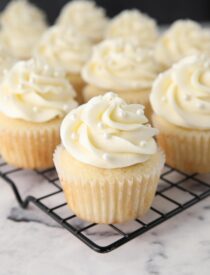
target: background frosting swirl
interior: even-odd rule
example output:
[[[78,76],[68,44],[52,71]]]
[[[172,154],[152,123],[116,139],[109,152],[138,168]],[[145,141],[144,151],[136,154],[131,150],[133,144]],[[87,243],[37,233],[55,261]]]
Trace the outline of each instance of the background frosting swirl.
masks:
[[[149,127],[147,118],[144,115],[144,106],[137,104],[128,104],[114,93],[108,93],[103,96],[98,96],[92,99],[86,104],[80,106],[71,112],[65,117],[61,126],[61,136],[62,142],[66,150],[76,159],[82,162],[101,168],[117,168],[126,167],[147,161],[151,156],[157,152],[157,147],[153,136],[158,133],[156,129]]]
[[[60,67],[64,68],[67,72],[76,73],[80,73],[81,70],[91,53],[92,48],[92,44],[90,40],[81,35],[76,31],[74,29],[60,26],[56,26],[49,29],[44,35],[35,51],[35,56],[42,59],[49,64],[54,67]]]
[[[155,113],[171,123],[183,127],[193,129],[210,129],[210,58],[205,56],[191,56],[185,58],[175,65],[169,70],[159,76],[154,83],[150,98],[153,109]]]
[[[0,19],[1,27],[1,41],[5,46],[15,57],[25,57],[27,58],[31,56],[34,46],[40,38],[43,33],[47,27],[46,19],[44,13],[40,9],[28,2],[24,0],[20,0],[16,1],[13,1],[7,6],[5,10],[1,15]]]
[[[77,105],[76,101],[73,99],[76,94],[69,82],[64,71],[60,70],[55,70],[46,65],[31,60],[29,61],[21,61],[16,63],[4,78],[0,87],[1,92],[0,95],[0,112],[11,118],[20,119],[33,122],[45,122],[53,119],[57,117],[62,117]]]
[[[92,56],[83,69],[82,74],[85,81],[102,89],[126,91],[129,89],[134,90],[141,90],[150,89],[154,80],[159,72],[159,65],[155,62],[152,49],[140,47],[137,40],[111,39],[103,42],[95,46]]]
[[[173,64],[178,61],[182,58],[194,54],[200,54],[204,53],[210,56],[210,34],[209,30],[203,28],[197,23],[191,20],[178,20],[165,32],[158,42],[156,47],[155,54],[157,61],[166,67],[170,67]]]
[[[155,20],[154,20],[147,15],[140,12],[139,10],[134,9],[132,10],[126,10],[122,12],[111,20],[107,28],[106,33],[106,38],[130,38],[134,37],[138,40],[141,45],[147,45],[152,46],[155,41],[156,43],[156,41],[158,37],[158,33],[157,26]]]
[[[15,63],[16,61],[16,59],[15,59],[5,50],[4,49],[0,48],[0,80],[1,82],[4,76],[8,71]]]
[[[92,41],[97,42],[102,39],[106,27],[108,22],[104,8],[98,7],[93,1],[75,0],[77,1],[72,1],[64,6],[58,19],[57,23],[68,27],[70,26],[74,28],[81,34],[91,39]]]

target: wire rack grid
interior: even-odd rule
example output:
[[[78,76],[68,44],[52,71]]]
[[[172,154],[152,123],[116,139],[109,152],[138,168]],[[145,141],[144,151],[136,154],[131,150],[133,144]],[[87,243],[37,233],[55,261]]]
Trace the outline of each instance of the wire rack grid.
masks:
[[[40,181],[40,177],[47,182],[53,188],[53,192],[48,192],[40,196],[28,195],[23,200],[19,188],[19,184],[16,182],[17,174],[25,171],[9,166],[1,160],[0,165],[0,177],[4,179],[11,187],[18,202],[22,208],[27,208],[29,202],[33,204],[49,216],[57,223],[75,236],[92,249],[100,253],[105,253],[110,252],[164,222],[210,195],[210,176],[194,174],[190,175],[181,172],[166,166],[162,174],[154,202],[149,212],[144,218],[135,220],[125,224],[121,224],[100,225],[93,223],[89,223],[82,221],[70,211],[63,195],[63,191],[60,185],[55,169],[49,169],[41,171],[37,170],[28,172],[29,173],[34,173],[33,181]]]

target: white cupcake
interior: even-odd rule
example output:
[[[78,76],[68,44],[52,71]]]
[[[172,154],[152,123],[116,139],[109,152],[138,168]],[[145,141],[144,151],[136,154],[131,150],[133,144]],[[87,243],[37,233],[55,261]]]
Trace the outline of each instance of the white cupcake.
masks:
[[[112,19],[109,24],[106,31],[105,38],[121,38],[130,39],[134,38],[138,40],[140,44],[140,45],[153,46],[156,41],[157,41],[158,35],[158,31],[157,26],[155,20],[151,18],[147,15],[142,13],[138,10],[132,9],[134,10],[127,10],[123,11]]]
[[[81,34],[89,38],[96,43],[100,41],[104,35],[105,29],[106,29],[108,20],[106,16],[105,10],[101,7],[96,6],[96,5],[93,1],[76,0],[66,4],[63,8],[58,18],[57,23],[66,26],[70,26],[74,28]]]
[[[153,82],[160,70],[159,66],[155,60],[153,54],[153,50],[150,48],[141,48],[137,40],[111,39],[102,42],[96,46],[90,59],[84,67],[82,73],[83,78],[87,84],[83,92],[85,101],[88,101],[91,97],[102,94],[110,90],[111,90],[117,93],[129,103],[139,103],[145,105],[146,109],[146,115],[150,116],[149,96]]]
[[[160,145],[164,150],[166,154],[166,162],[171,166],[184,172],[193,173],[210,173],[210,58],[206,56],[191,56],[183,59],[176,64],[170,69],[159,76],[154,83],[150,99],[154,111],[153,118],[153,124],[160,132],[157,138]]]
[[[154,139],[157,130],[149,126],[147,118],[144,115],[143,106],[136,104],[128,104],[114,93],[108,93],[107,94],[93,98],[86,104],[80,106],[68,114],[63,121],[61,127],[61,133],[62,145],[57,147],[54,157],[55,164],[68,204],[73,211],[81,218],[91,222],[102,223],[118,223],[128,221],[144,215],[149,209],[153,200],[159,179],[160,173],[164,163],[164,157],[162,153],[158,148]]]
[[[67,28],[63,26],[54,26],[47,31],[42,38],[34,53],[35,58],[40,59],[54,67],[54,68],[59,67],[63,68],[67,73],[69,79],[71,83],[74,87],[78,94],[78,100],[82,103],[82,97],[81,92],[84,85],[84,82],[81,77],[81,72],[82,68],[87,61],[91,54],[93,44],[92,44],[91,40],[78,33],[75,29],[71,28]]]
[[[210,56],[210,31],[204,28],[197,23],[191,20],[179,20],[172,24],[172,25],[162,36],[156,46],[155,55],[156,59],[163,67],[164,70],[170,67],[175,63],[184,57],[194,54],[206,54]]]
[[[46,29],[47,25],[46,19],[44,13],[38,8],[25,0],[15,0],[10,3],[2,13],[0,18],[1,30],[1,41],[4,46],[15,58],[20,59],[27,59],[31,57],[33,50],[35,46]]]
[[[64,71],[54,69],[45,64],[30,60],[28,61],[20,61],[15,64],[4,77],[0,87],[0,149],[2,157],[10,164],[22,168],[48,168],[53,166],[52,155],[56,147],[60,142],[60,138],[59,131],[61,122],[64,116],[72,109],[77,106],[77,102],[74,100],[75,92],[68,80]]]

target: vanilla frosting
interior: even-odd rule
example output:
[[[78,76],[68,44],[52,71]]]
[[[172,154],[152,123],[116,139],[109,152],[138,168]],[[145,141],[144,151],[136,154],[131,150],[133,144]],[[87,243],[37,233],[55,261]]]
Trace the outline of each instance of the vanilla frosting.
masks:
[[[3,42],[8,50],[10,50],[13,55],[18,58],[27,58],[31,56],[34,47],[47,27],[45,16],[43,12],[35,6],[25,0],[17,0],[10,3],[9,4],[1,15],[0,19],[1,25],[1,34]]]
[[[88,37],[95,42],[97,42],[102,39],[104,33],[107,26],[108,20],[106,17],[105,10],[101,7],[96,6],[96,5],[93,1],[75,0],[77,1],[72,1],[64,6],[58,19],[57,23],[68,27],[69,26],[73,27],[81,34]]]
[[[2,48],[0,48],[0,83],[4,77],[5,74],[7,74],[8,70],[14,65],[16,61],[7,51]]]
[[[157,130],[151,127],[147,124],[148,120],[144,115],[144,106],[137,104],[128,104],[114,93],[109,92],[102,96],[98,96],[93,98],[87,103],[70,112],[64,119],[61,126],[61,139],[64,147],[73,157],[81,162],[101,168],[107,168],[109,169],[127,167],[138,163],[142,163],[148,160],[151,156],[157,152],[157,146],[153,137],[157,134]]]
[[[155,113],[174,125],[192,129],[210,129],[210,58],[205,56],[190,56],[185,58],[175,65],[169,70],[162,74],[155,80],[150,98],[153,109]]]
[[[150,89],[154,80],[159,72],[159,65],[155,62],[152,49],[140,47],[136,40],[126,41],[122,39],[109,39],[111,40],[106,40],[95,46],[92,56],[83,69],[82,74],[85,81],[100,88],[107,89],[124,91],[131,90],[141,90]]]
[[[56,26],[49,29],[44,35],[35,51],[35,56],[42,59],[49,64],[54,67],[62,67],[68,72],[76,74],[80,73],[81,70],[85,63],[88,59],[91,53],[92,48],[92,44],[90,40],[86,38],[73,29],[69,27],[68,28],[60,26]]]
[[[156,47],[155,54],[157,61],[166,67],[170,67],[173,64],[178,61],[182,58],[194,54],[200,54],[204,53],[205,54],[210,55],[210,31],[201,27],[198,23],[190,20],[178,20],[165,32],[158,42]]]
[[[77,105],[76,101],[73,99],[76,94],[66,77],[66,73],[62,70],[55,70],[44,64],[36,62],[33,59],[28,61],[21,61],[17,62],[5,76],[0,87],[0,112],[9,117],[17,119],[22,119],[26,121],[37,122],[45,122],[53,119],[57,117],[62,117]]]
[[[157,27],[155,20],[154,20],[145,14],[141,13],[139,10],[134,9],[132,10],[127,10],[123,11],[112,19],[109,24],[106,31],[106,38],[131,38],[135,37],[139,42],[142,45],[153,45],[153,43],[157,41],[158,36],[158,32]]]

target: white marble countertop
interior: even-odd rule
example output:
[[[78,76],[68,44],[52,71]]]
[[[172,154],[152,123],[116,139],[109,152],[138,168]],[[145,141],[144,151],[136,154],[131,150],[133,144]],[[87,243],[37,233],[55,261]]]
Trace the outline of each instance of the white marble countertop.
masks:
[[[32,206],[25,210],[21,210],[14,198],[11,188],[0,178],[0,275],[67,275],[71,274],[76,275],[112,275],[116,274],[125,275],[210,275],[210,197],[143,235],[135,239],[112,252],[107,254],[98,254],[87,247],[80,241],[64,229],[58,227],[43,213],[38,209]],[[30,181],[26,181],[23,186],[25,193],[30,192],[32,186]]]

